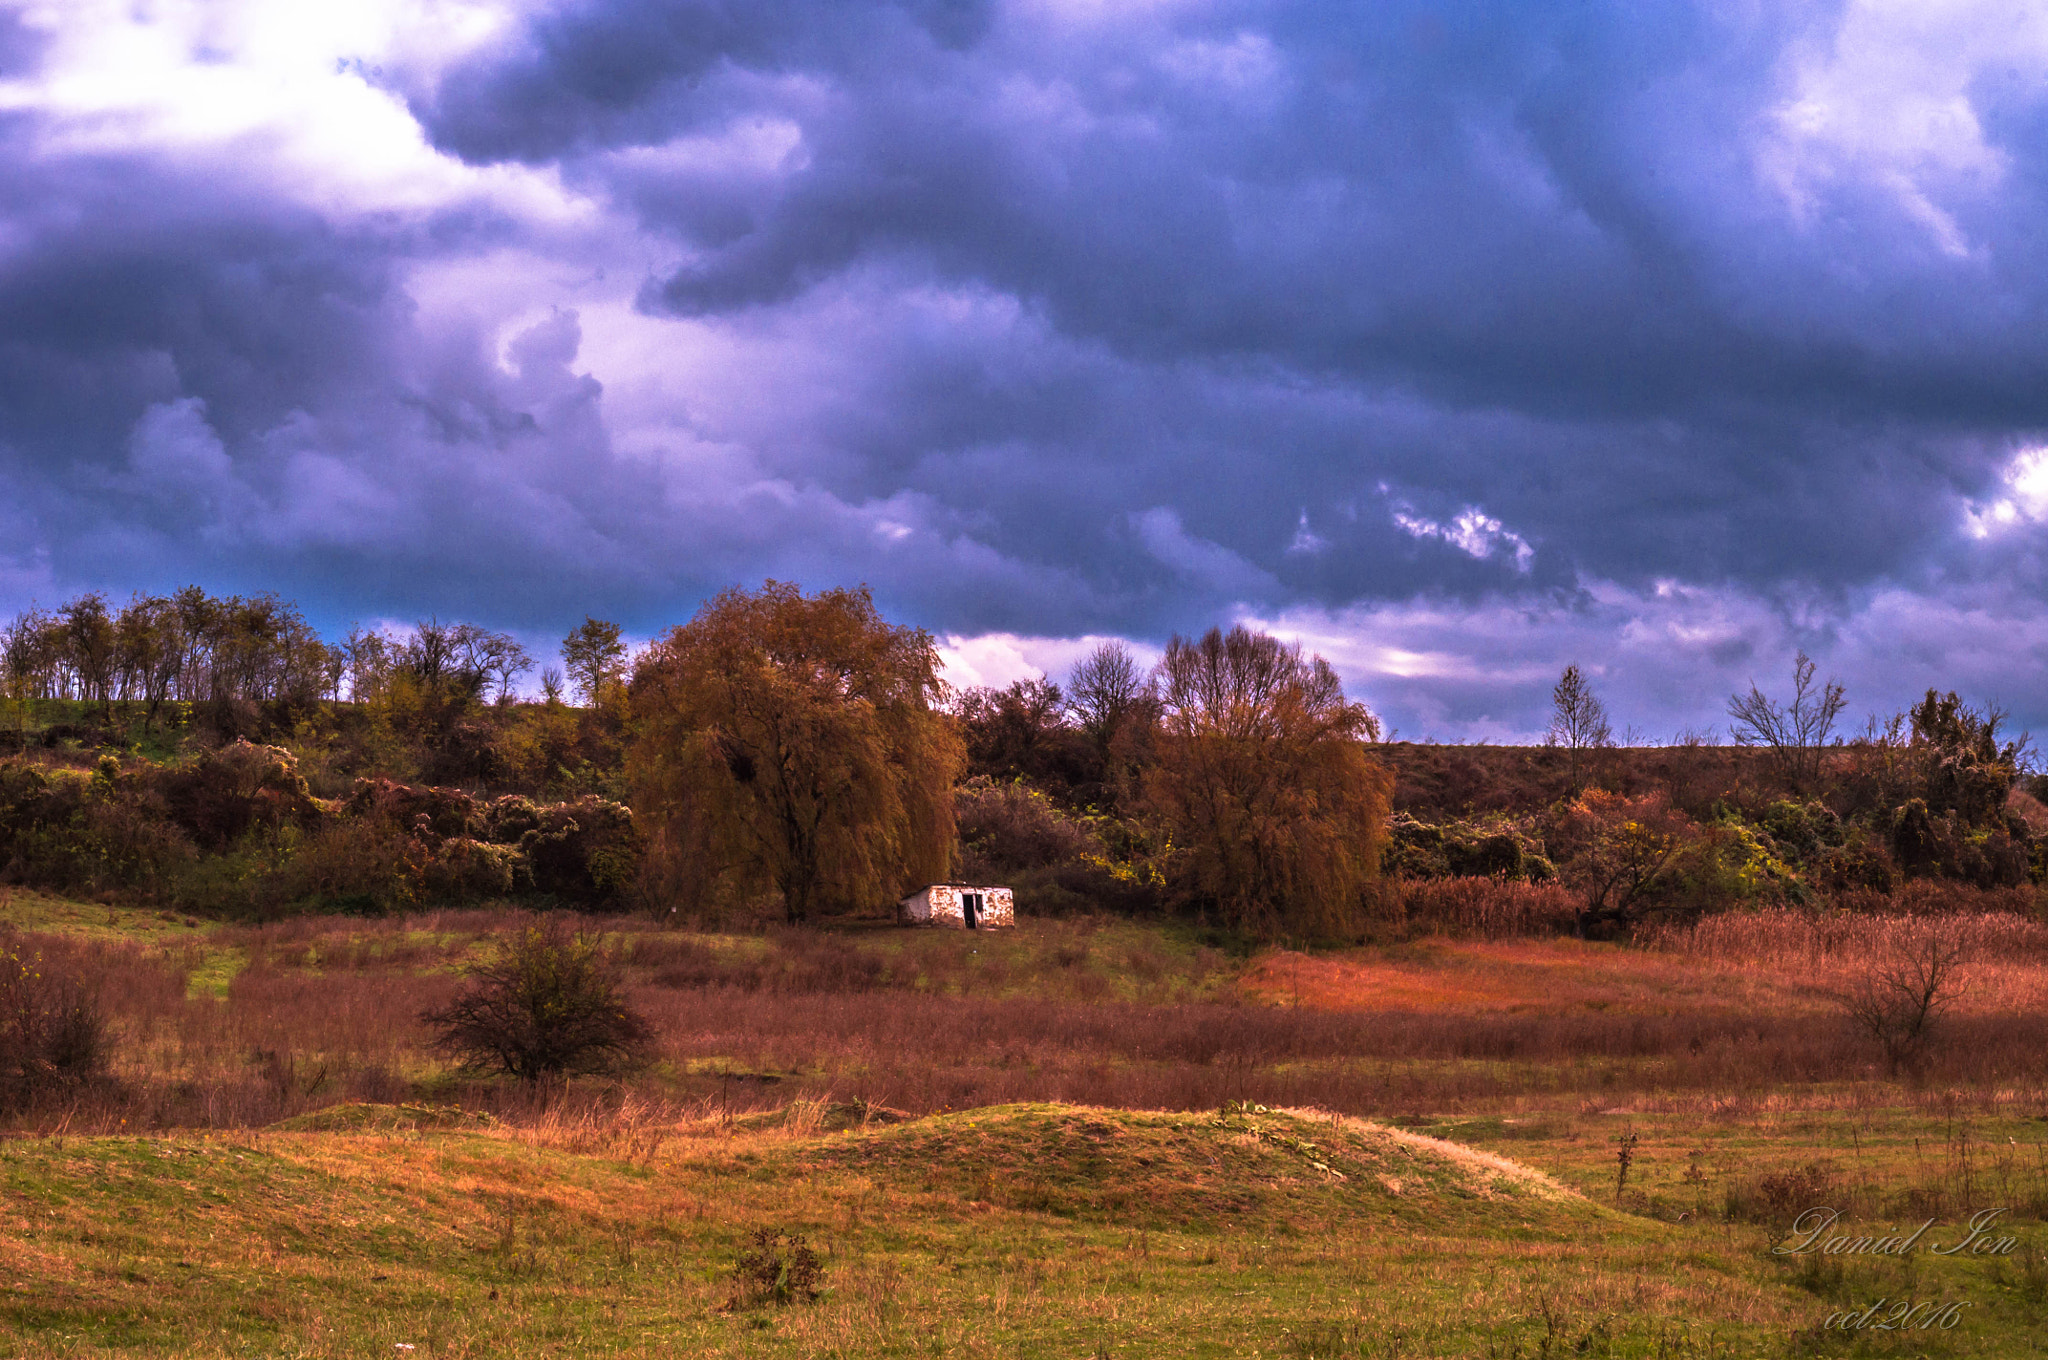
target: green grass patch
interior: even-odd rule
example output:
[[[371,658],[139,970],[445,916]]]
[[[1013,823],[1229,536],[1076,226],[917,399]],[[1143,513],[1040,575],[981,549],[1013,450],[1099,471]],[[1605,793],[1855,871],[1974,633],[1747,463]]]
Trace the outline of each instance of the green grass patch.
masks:
[[[87,938],[159,945],[201,939],[218,928],[216,924],[196,917],[155,909],[87,902],[28,889],[0,887],[0,922],[26,931],[44,931]]]

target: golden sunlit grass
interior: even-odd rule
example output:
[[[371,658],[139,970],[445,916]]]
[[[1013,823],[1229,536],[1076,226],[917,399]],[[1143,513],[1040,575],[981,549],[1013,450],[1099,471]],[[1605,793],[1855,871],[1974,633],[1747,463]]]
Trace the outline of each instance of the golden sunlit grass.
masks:
[[[890,1356],[1776,1355],[1837,1305],[1908,1289],[1974,1303],[1957,1332],[1916,1339],[1904,1355],[2030,1355],[2044,1300],[2028,1274],[2045,1242],[2038,1216],[2048,1175],[1994,1152],[2009,1126],[1875,1112],[1860,1123],[1561,1117],[1535,1129],[1473,1124],[1443,1130],[1514,1157],[1316,1111],[1248,1109],[1189,1115],[1024,1104],[817,1134],[800,1118],[750,1132],[710,1113],[662,1123],[651,1143],[645,1118],[540,1120],[528,1128],[439,1128],[431,1111],[363,1111],[360,1130],[15,1141],[0,1149],[0,1332],[16,1355],[278,1355],[537,1355]],[[2010,1228],[2022,1249],[2007,1256],[1847,1262],[1839,1271],[1772,1255],[1771,1178],[1821,1167],[1809,1185],[1872,1223],[1926,1212],[1949,1242],[1967,1211],[2004,1198],[2033,1213]],[[780,1309],[746,1297],[733,1265],[761,1227],[803,1237],[824,1260],[823,1298]],[[1628,1190],[1617,1193],[1613,1148],[1625,1128],[1640,1140]]]
[[[834,1135],[748,1134],[683,1123],[656,1157],[623,1146],[576,1151],[504,1132],[247,1133],[225,1138],[42,1140],[0,1151],[9,1277],[0,1316],[25,1356],[105,1353],[355,1355],[412,1345],[420,1354],[967,1355],[1313,1355],[1405,1336],[1410,1354],[1470,1354],[1534,1343],[1559,1331],[1669,1341],[1710,1327],[1750,1353],[1800,1316],[1796,1293],[1700,1256],[1700,1236],[1597,1206],[1491,1157],[1308,1112],[1256,1112],[1224,1118],[1023,1105]],[[773,1309],[740,1299],[732,1267],[747,1236],[762,1225],[803,1236],[822,1253],[828,1292],[818,1303]],[[1753,1246],[1749,1228],[1699,1230],[1730,1258]],[[1112,1201],[1140,1186],[1153,1192],[1137,1206]]]
[[[867,930],[705,937],[598,918],[661,1042],[648,1071],[545,1095],[450,1074],[414,1018],[524,917],[483,911],[229,927],[18,893],[0,903],[23,943],[96,985],[114,1023],[117,1082],[19,1115],[0,1151],[0,1354],[50,1355],[1411,1356],[2027,1355],[2048,1318],[2048,1017],[2042,928],[1995,913],[1893,920],[1788,912],[1721,917],[1637,949],[1565,939],[1423,939],[1380,948],[1231,959],[1189,934],[1128,923],[1034,921],[1007,935]],[[1832,988],[1930,930],[1968,944],[1967,989],[1924,1076],[1895,1080],[1841,1017]],[[1858,1223],[1942,1221],[2005,1205],[2029,1257],[1818,1267],[1767,1252],[1801,1198],[1834,1201]],[[817,1303],[777,1308],[740,1296],[734,1262],[760,1228],[801,1236],[824,1257],[828,1292]],[[1955,1333],[1843,1342],[1806,1331],[1832,1310],[1904,1291],[1971,1303]]]

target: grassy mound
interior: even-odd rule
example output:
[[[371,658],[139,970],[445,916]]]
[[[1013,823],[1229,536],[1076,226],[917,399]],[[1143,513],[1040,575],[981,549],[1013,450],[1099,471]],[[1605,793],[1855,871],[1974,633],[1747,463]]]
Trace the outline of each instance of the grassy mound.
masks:
[[[274,1133],[9,1139],[0,1143],[0,1355],[49,1360],[116,1354],[150,1357],[429,1355],[695,1357],[718,1360],[929,1355],[1059,1357],[1418,1355],[1778,1355],[1790,1330],[1900,1288],[1888,1266],[1815,1279],[1766,1255],[1771,1230],[1704,1217],[1679,1226],[1602,1208],[1512,1161],[1380,1125],[1307,1112],[1238,1107],[1206,1115],[1021,1104],[886,1123],[893,1111],[867,1111],[865,1127],[813,1133],[859,1107],[793,1104],[779,1127],[690,1120],[657,1149],[638,1125],[433,1126],[452,1112],[425,1106],[339,1106]],[[1929,1258],[1918,1264],[1926,1297],[1969,1299],[1975,1309],[1949,1342],[1929,1333],[1914,1344],[1932,1355],[2028,1355],[2041,1319],[2014,1265]],[[741,1264],[764,1234],[807,1242],[825,1271],[819,1298],[784,1308],[746,1299]],[[1699,1135],[1676,1121],[1644,1161],[1655,1169]],[[1581,1157],[1605,1156],[1605,1140],[1582,1140]]]
[[[360,1102],[345,1102],[276,1122],[268,1127],[276,1132],[378,1134],[427,1130],[488,1128],[498,1122],[488,1113],[466,1111],[458,1107],[411,1103],[394,1105]]]
[[[1481,1221],[1498,1230],[1555,1230],[1607,1213],[1551,1179],[1505,1158],[1360,1120],[1311,1112],[1232,1104],[1219,1114],[1136,1112],[1050,1104],[1016,1104],[945,1115],[828,1138],[788,1154],[819,1170],[858,1170],[874,1179],[956,1196],[975,1205],[1166,1228],[1213,1229],[1259,1220],[1306,1230],[1348,1215],[1381,1223],[1411,1217],[1444,1229]]]

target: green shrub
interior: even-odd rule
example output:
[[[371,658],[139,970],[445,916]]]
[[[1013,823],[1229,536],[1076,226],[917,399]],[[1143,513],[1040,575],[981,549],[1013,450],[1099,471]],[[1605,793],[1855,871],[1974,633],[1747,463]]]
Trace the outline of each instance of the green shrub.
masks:
[[[254,830],[274,832],[288,826],[310,829],[318,825],[322,815],[298,769],[295,757],[283,749],[237,740],[186,765],[155,770],[149,781],[168,818],[204,850],[221,851]]]
[[[519,836],[518,847],[534,890],[582,905],[604,907],[619,906],[637,876],[643,847],[631,810],[621,804],[590,795],[572,802],[536,808],[538,825]]]
[[[1546,853],[1544,841],[1514,820],[1500,815],[1430,824],[1405,813],[1395,813],[1389,820],[1388,839],[1382,850],[1381,869],[1389,877],[1422,880],[1475,877],[1500,878],[1536,883],[1552,882],[1558,873]]]

